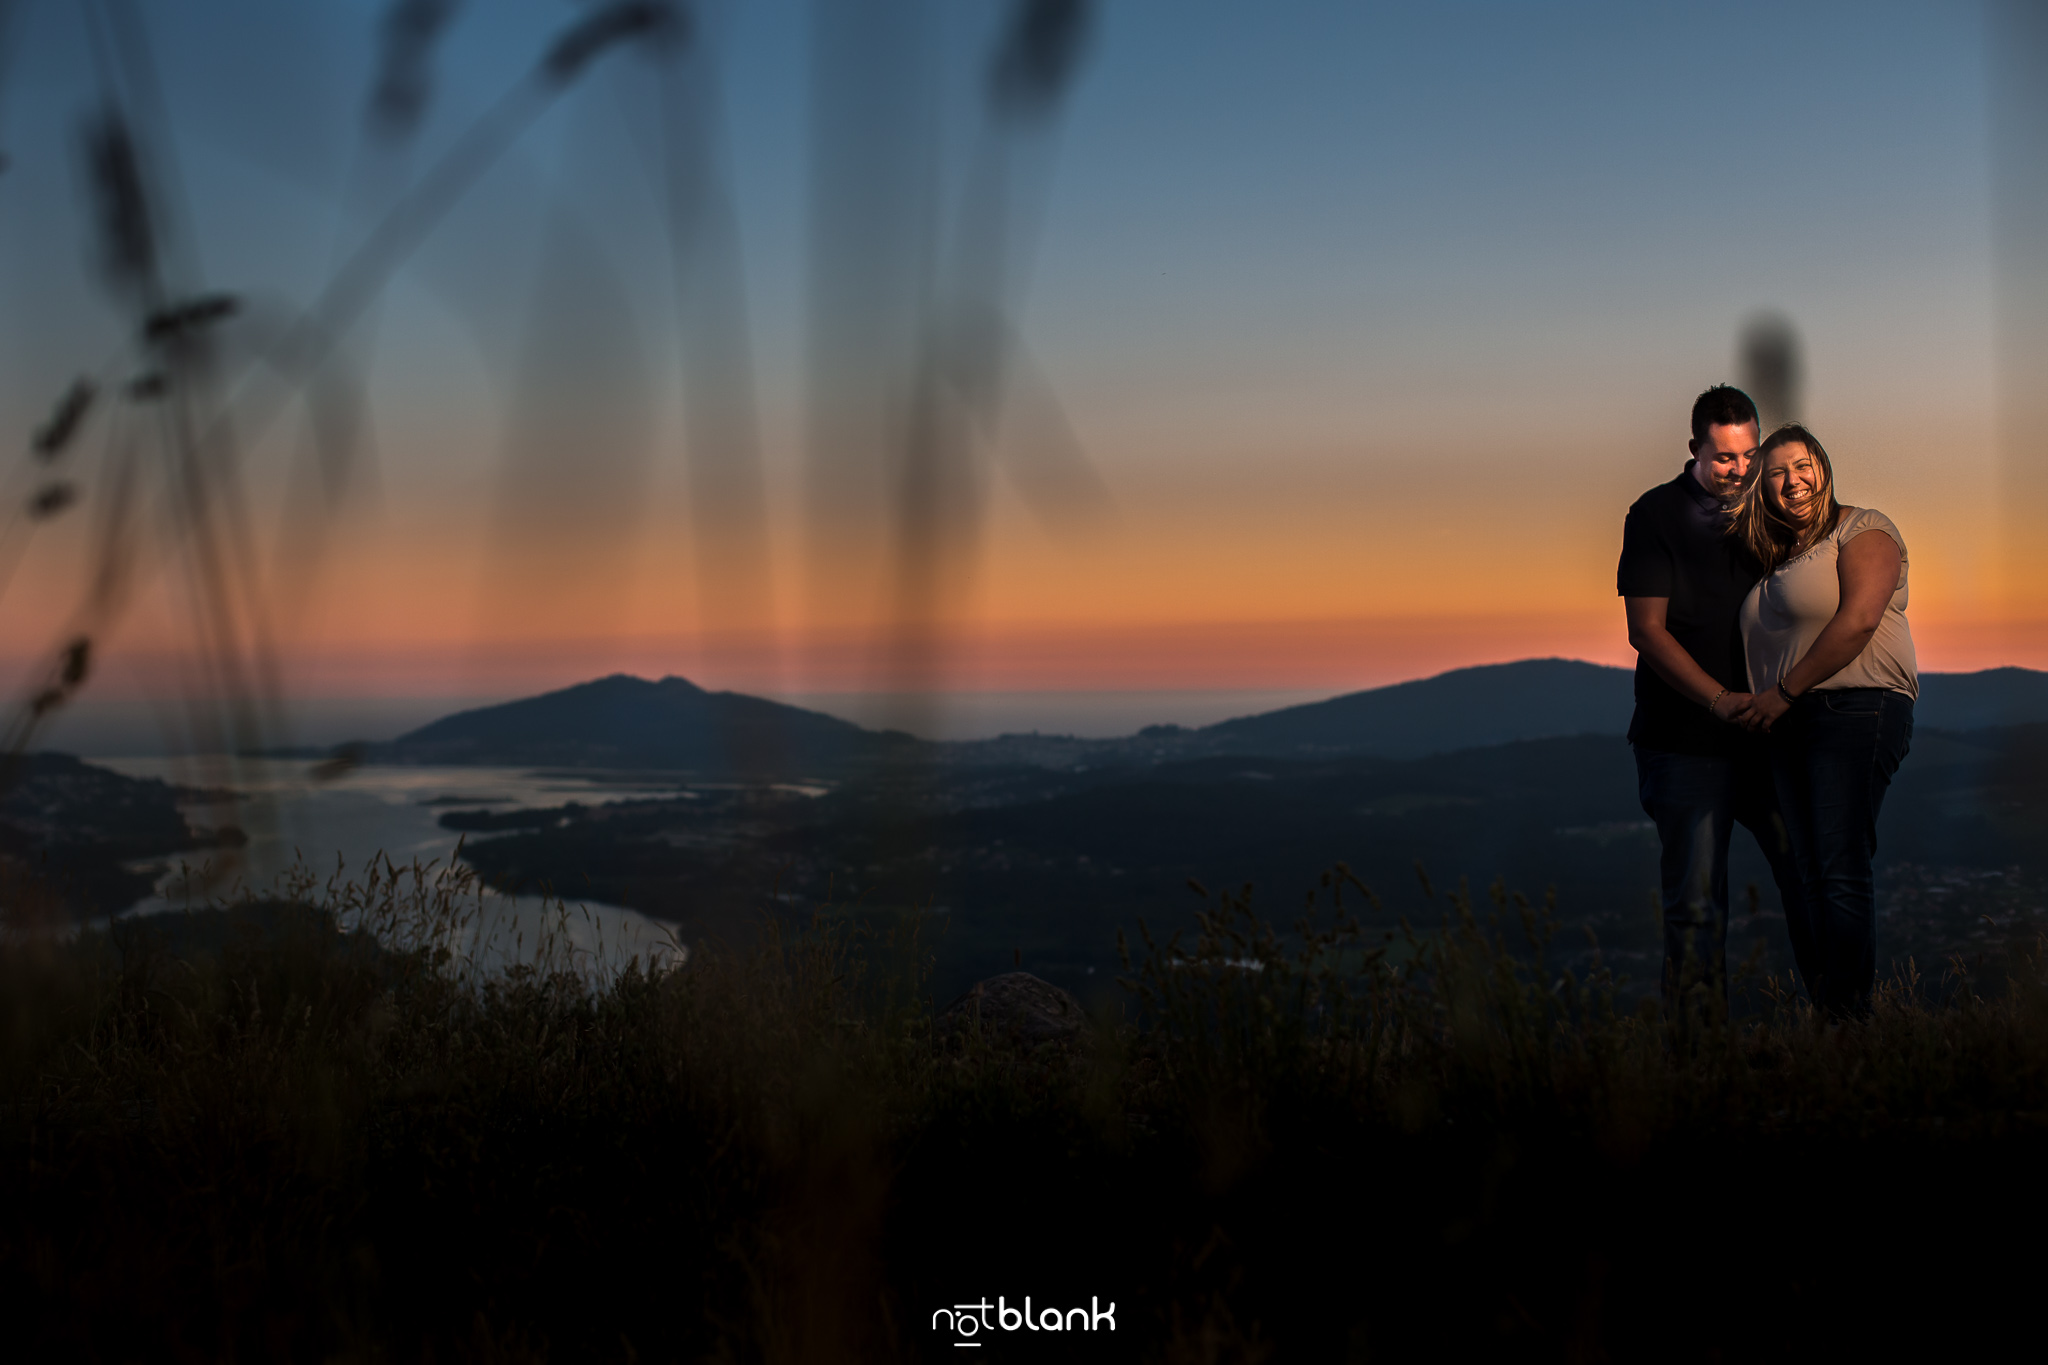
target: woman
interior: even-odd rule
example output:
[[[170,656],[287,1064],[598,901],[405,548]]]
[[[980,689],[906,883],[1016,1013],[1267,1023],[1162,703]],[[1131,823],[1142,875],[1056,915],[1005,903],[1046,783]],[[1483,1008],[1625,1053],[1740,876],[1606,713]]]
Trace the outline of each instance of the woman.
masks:
[[[1836,500],[1830,460],[1820,443],[1804,427],[1787,424],[1765,439],[1729,526],[1767,571],[1745,602],[1740,619],[1753,698],[1734,718],[1751,729],[1769,731],[1779,802],[1805,892],[1805,909],[1787,915],[1796,964],[1815,1003],[1832,1014],[1867,1014],[1875,977],[1876,951],[1872,866],[1878,813],[1890,780],[1909,748],[1918,683],[1914,647],[1905,617],[1908,561],[1902,538],[1891,520],[1873,509],[1845,507]]]

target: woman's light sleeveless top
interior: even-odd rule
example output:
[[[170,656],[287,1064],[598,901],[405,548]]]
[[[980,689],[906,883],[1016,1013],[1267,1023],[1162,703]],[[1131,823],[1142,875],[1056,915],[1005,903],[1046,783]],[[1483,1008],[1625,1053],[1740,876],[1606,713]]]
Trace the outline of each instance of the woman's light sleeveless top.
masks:
[[[1866,532],[1882,532],[1899,545],[1900,562],[1896,587],[1874,635],[1856,659],[1832,677],[1816,685],[1818,689],[1883,688],[1918,698],[1916,654],[1905,614],[1908,597],[1908,555],[1901,536],[1891,519],[1871,508],[1847,508],[1833,531],[1811,550],[1783,564],[1757,584],[1744,603],[1740,619],[1751,689],[1758,692],[1772,689],[1805,654],[1840,606],[1838,563],[1842,547]]]

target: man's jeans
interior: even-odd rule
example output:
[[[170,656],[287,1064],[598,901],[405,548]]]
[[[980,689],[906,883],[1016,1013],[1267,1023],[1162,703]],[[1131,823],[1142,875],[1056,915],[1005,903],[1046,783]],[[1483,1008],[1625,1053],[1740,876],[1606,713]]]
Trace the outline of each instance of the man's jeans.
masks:
[[[1710,1009],[1725,1011],[1727,996],[1725,945],[1729,908],[1727,859],[1734,824],[1740,823],[1756,835],[1785,906],[1787,924],[1804,926],[1802,887],[1785,823],[1779,816],[1769,757],[1760,745],[1741,757],[1709,757],[1635,748],[1641,805],[1656,825],[1661,842],[1660,879],[1665,948],[1663,991],[1667,1005],[1675,1005],[1694,983],[1704,986]]]
[[[1883,688],[1812,690],[1773,726],[1770,738],[1777,793],[1804,888],[1804,922],[1792,935],[1799,970],[1815,1003],[1830,1013],[1856,1015],[1868,1012],[1876,967],[1875,905],[1872,872],[1878,815],[1891,779],[1911,746],[1913,699]]]

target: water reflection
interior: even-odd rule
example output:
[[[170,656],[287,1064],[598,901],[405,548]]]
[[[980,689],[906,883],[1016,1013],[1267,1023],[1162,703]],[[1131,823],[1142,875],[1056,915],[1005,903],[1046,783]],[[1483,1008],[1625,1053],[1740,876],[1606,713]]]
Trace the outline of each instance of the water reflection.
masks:
[[[330,875],[364,884],[374,862],[451,866],[462,835],[437,823],[449,809],[484,808],[496,811],[691,795],[675,778],[649,775],[578,774],[486,767],[360,766],[330,781],[315,783],[303,761],[237,759],[235,793],[185,807],[195,828],[214,829],[239,822],[256,802],[266,818],[249,822],[249,843],[235,851],[240,864],[230,884],[208,886],[203,896],[184,896],[179,868],[168,867],[154,894],[127,911],[125,917],[167,912],[249,891],[261,894],[275,888],[297,867],[313,872],[324,885]],[[564,934],[578,961],[596,970],[616,969],[635,956],[646,962],[670,966],[687,954],[669,926],[631,909],[570,896],[565,907],[535,895],[508,896],[484,890],[475,935],[479,968],[508,966],[552,928]],[[95,760],[127,776],[193,786],[194,760],[156,756]],[[204,870],[206,850],[191,854],[190,871]]]

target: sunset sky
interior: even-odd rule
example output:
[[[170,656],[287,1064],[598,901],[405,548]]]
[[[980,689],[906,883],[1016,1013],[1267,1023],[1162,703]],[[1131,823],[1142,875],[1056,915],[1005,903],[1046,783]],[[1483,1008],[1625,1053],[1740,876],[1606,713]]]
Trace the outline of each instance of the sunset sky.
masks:
[[[1789,318],[1805,351],[1804,415],[1833,453],[1843,499],[1889,512],[1912,549],[1912,623],[1925,669],[2048,664],[2048,589],[2000,530],[2001,474],[1992,118],[1985,14],[1968,3],[1657,6],[1512,0],[1431,5],[1112,0],[1012,223],[1021,261],[1012,324],[1109,497],[1084,515],[1036,516],[995,459],[974,550],[949,569],[932,686],[962,690],[1349,689],[1532,654],[1631,662],[1612,582],[1622,514],[1635,495],[1679,471],[1692,395],[1737,373],[1737,334],[1761,310]],[[263,583],[287,686],[309,697],[509,696],[621,669],[785,695],[888,689],[885,520],[860,524],[868,544],[821,567],[805,516],[815,288],[811,9],[793,0],[710,6],[744,322],[768,493],[770,560],[736,616],[697,590],[675,312],[644,70],[620,53],[549,111],[405,264],[361,338],[374,442],[316,546],[296,528]],[[206,282],[284,317],[369,227],[351,175],[381,3],[146,0],[187,242]],[[77,132],[95,86],[72,5],[27,5],[0,70],[0,428],[20,449],[69,379],[120,354],[123,323],[96,276]],[[451,27],[409,175],[434,160],[576,11],[557,0],[472,0]],[[941,242],[979,119],[978,85],[1002,4],[928,4],[930,165]],[[36,534],[0,604],[0,655],[21,671],[58,635],[88,576],[94,440],[79,455],[84,504]],[[190,635],[180,578],[167,573],[129,609],[101,680],[110,695],[149,689]],[[293,416],[247,458],[258,561],[270,565],[301,451]]]

